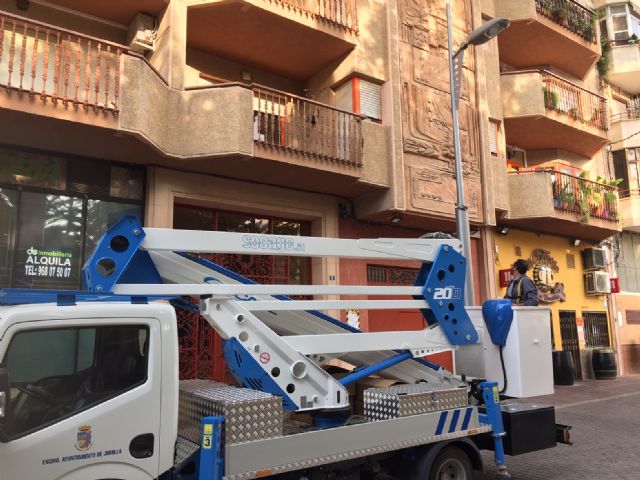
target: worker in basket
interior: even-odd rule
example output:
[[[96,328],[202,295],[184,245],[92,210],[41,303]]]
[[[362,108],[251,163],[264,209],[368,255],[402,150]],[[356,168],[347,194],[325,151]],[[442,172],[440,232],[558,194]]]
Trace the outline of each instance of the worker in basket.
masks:
[[[510,299],[515,305],[526,306],[537,306],[539,302],[537,288],[535,284],[526,274],[529,268],[528,262],[522,259],[518,259],[512,264],[511,269],[512,279],[507,288],[506,299]]]

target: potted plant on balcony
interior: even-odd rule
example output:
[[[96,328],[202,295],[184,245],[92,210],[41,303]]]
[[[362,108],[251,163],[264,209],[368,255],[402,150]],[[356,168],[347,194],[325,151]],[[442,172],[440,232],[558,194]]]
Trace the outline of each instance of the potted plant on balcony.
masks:
[[[544,104],[547,109],[558,110],[558,93],[553,91],[549,91],[546,87],[543,87]]]
[[[551,13],[554,19],[559,23],[563,24],[566,22],[568,14],[567,6],[562,3],[553,7]]]
[[[578,192],[577,203],[579,210],[582,216],[580,221],[583,223],[589,223],[592,211],[591,204],[592,206],[593,185],[586,178],[586,172],[582,171],[579,175],[577,183]]]
[[[638,43],[638,36],[634,33],[629,37],[627,41],[628,43],[629,44],[633,45]]]

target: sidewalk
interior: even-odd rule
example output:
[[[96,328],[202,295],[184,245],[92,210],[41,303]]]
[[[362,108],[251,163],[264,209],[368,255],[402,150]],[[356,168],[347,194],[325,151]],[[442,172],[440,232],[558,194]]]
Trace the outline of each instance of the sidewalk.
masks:
[[[571,386],[564,386],[554,385],[554,395],[549,395],[529,398],[527,401],[555,406],[558,409],[610,398],[616,398],[640,392],[640,375],[627,375],[611,380],[588,380],[577,382]]]

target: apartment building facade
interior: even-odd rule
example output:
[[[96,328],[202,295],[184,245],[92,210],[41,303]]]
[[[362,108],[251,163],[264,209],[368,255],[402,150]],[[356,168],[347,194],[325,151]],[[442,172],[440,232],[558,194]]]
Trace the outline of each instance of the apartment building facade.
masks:
[[[638,247],[640,243],[639,192],[637,160],[640,153],[640,108],[640,47],[637,40],[640,35],[640,4],[636,2],[597,1],[594,6],[598,8],[601,34],[606,39],[604,55],[611,107],[610,149],[614,166],[615,177],[620,179],[620,210],[623,231],[615,243],[614,262],[620,281],[620,293],[614,295],[614,313],[619,339],[619,355],[622,371],[626,373],[640,373],[638,358],[640,354],[640,331],[638,316],[640,312],[640,285],[638,281],[638,269],[640,254]]]
[[[492,73],[488,74],[488,120],[495,137],[493,159],[500,181],[494,184],[497,229],[492,230],[495,249],[496,281],[503,290],[507,283],[509,265],[517,258],[527,259],[532,267],[530,273],[538,287],[542,302],[551,308],[552,337],[554,349],[572,351],[577,379],[591,376],[591,348],[616,346],[616,332],[611,321],[611,296],[609,292],[610,260],[610,238],[621,231],[621,223],[613,167],[607,147],[609,140],[609,110],[608,91],[597,69],[601,51],[598,29],[598,13],[590,1],[538,0],[515,0],[507,2],[483,2],[483,13],[488,16],[505,16],[511,20],[511,27],[499,36],[497,52],[484,52],[492,57]]]
[[[138,214],[147,226],[354,238],[417,236],[429,231],[454,232],[455,185],[444,0],[248,0],[237,2],[202,0],[159,0],[84,2],[77,0],[0,0],[0,160],[1,286],[58,288],[79,286],[79,270],[101,230],[125,213]],[[513,24],[498,40],[468,51],[463,67],[460,114],[465,190],[473,234],[472,257],[477,302],[503,294],[499,273],[517,257],[529,258],[553,308],[552,326],[556,348],[575,348],[579,359],[593,340],[611,342],[605,295],[586,296],[580,250],[621,231],[614,188],[595,179],[612,177],[603,148],[608,142],[608,105],[594,69],[601,52],[590,6],[557,0],[452,1],[455,46],[486,19],[505,15]],[[216,256],[218,262],[259,282],[412,284],[418,266],[407,262],[384,263],[321,259],[306,262],[284,257]],[[184,377],[222,375],[218,340],[189,312],[181,313],[181,371]],[[382,316],[361,312],[354,321],[369,330],[421,328],[421,316],[396,312]],[[62,269],[34,268],[34,257],[40,261]],[[440,359],[451,366],[451,357]]]

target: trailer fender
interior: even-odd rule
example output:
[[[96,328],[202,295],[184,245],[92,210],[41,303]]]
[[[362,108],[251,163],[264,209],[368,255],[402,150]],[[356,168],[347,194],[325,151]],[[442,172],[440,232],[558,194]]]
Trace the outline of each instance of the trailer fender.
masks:
[[[418,478],[423,479],[426,472],[429,472],[438,454],[447,446],[454,446],[462,450],[470,459],[473,470],[477,471],[484,472],[484,464],[479,450],[475,444],[467,438],[454,439],[454,440],[438,442],[431,445],[426,446],[419,455],[416,461],[414,469],[412,469],[413,476],[410,478]]]

